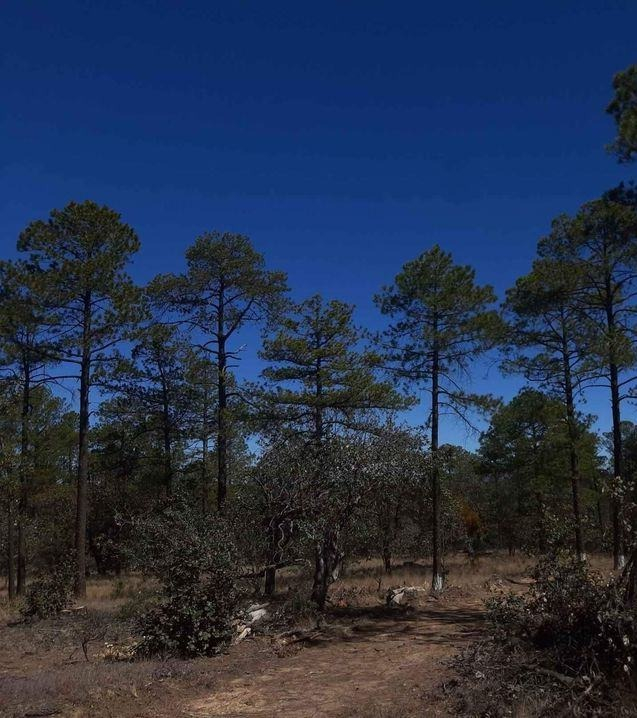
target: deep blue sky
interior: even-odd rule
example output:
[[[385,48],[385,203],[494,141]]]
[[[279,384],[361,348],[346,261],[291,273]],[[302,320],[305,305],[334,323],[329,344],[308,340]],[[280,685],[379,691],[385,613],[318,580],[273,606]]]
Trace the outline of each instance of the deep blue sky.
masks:
[[[493,284],[499,294],[529,267],[537,241],[557,213],[571,211],[637,170],[618,166],[603,148],[613,135],[613,124],[604,113],[613,73],[637,60],[637,4],[632,0],[534,2],[182,2],[35,2],[7,0],[0,5],[1,100],[0,191],[0,255],[13,255],[17,232],[30,220],[70,201],[90,198],[116,208],[138,232],[144,246],[131,271],[141,283],[162,271],[180,271],[184,250],[201,231],[215,228],[248,234],[273,268],[286,269],[296,298],[319,292],[357,304],[357,321],[371,327],[380,322],[370,297],[409,260],[437,241],[461,262],[475,265],[479,281]],[[473,388],[510,396],[518,384],[480,368]],[[255,338],[248,334],[245,373],[257,372]],[[465,434],[458,425],[448,424],[444,438],[465,442]],[[601,401],[588,405],[608,424]]]

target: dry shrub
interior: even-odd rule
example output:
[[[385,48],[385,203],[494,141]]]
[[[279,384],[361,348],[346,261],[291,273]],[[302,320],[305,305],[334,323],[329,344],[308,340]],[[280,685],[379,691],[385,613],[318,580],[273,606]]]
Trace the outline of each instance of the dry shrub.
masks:
[[[72,562],[63,562],[53,568],[49,574],[39,577],[27,587],[21,612],[25,618],[37,618],[42,619],[57,615],[72,604],[73,568]]]
[[[526,595],[510,594],[491,599],[487,603],[492,638],[472,646],[456,663],[463,680],[458,690],[462,714],[503,716],[513,714],[523,705],[528,716],[539,716],[562,712],[566,715],[622,715],[634,701],[637,653],[637,616],[634,606],[626,602],[625,576],[606,580],[584,563],[559,552],[542,559],[534,571],[535,582]]]

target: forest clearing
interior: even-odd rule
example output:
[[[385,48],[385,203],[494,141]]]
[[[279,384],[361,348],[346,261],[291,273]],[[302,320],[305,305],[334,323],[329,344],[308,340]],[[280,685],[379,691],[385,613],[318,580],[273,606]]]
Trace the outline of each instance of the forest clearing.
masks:
[[[0,259],[0,717],[218,718],[418,718],[637,718],[637,327],[637,65],[633,54],[637,6],[627,1],[520,6],[459,1],[464,8],[416,4],[404,13],[380,3],[336,3],[332,12],[304,3],[108,2],[9,3],[10,26],[0,71],[15,105],[1,174],[4,243]]]
[[[455,715],[459,699],[447,685],[458,678],[450,659],[484,633],[484,598],[514,587],[507,579],[522,580],[529,565],[529,558],[485,557],[473,567],[465,555],[449,557],[449,588],[445,595],[434,599],[427,590],[415,605],[387,607],[386,594],[389,586],[421,586],[427,582],[430,566],[398,568],[388,577],[374,561],[352,566],[339,585],[319,627],[312,615],[289,615],[285,625],[265,626],[220,656],[186,661],[176,659],[135,663],[110,659],[133,640],[122,610],[142,588],[139,577],[89,581],[84,610],[67,613],[35,626],[6,624],[13,617],[5,611],[0,632],[0,701],[9,715],[110,716],[206,717],[281,716],[318,717],[373,716],[378,718]],[[270,611],[280,610],[298,580],[290,576],[269,606]],[[300,640],[297,636],[279,637],[295,626],[308,634]],[[80,643],[89,636],[86,659]]]

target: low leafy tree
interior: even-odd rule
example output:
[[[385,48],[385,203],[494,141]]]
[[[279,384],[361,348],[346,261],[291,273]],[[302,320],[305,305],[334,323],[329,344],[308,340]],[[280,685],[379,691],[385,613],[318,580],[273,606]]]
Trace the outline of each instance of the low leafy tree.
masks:
[[[22,613],[25,618],[37,618],[42,619],[51,617],[59,614],[72,603],[73,583],[73,564],[67,560],[61,562],[49,572],[35,579],[28,587],[26,591]]]
[[[270,363],[263,373],[268,385],[266,416],[292,435],[305,438],[311,450],[308,459],[315,471],[314,494],[321,513],[333,518],[343,510],[339,483],[334,484],[333,467],[333,451],[340,452],[341,448],[336,440],[339,434],[365,429],[365,421],[377,410],[406,406],[390,384],[378,380],[374,367],[374,358],[357,348],[362,334],[353,321],[353,306],[337,301],[327,301],[316,295],[292,307],[273,333],[265,341],[261,356]],[[343,550],[338,545],[339,523],[328,519],[324,522],[325,536],[316,540],[315,568],[312,596],[321,609],[326,601],[328,587],[338,574]]]

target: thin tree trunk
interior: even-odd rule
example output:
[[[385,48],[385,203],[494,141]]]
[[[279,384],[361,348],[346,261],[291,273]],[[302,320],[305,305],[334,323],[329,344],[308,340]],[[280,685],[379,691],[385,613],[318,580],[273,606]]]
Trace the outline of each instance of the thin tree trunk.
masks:
[[[605,248],[604,252],[605,272],[604,282],[605,296],[604,308],[606,316],[607,337],[609,350],[608,357],[608,364],[611,399],[613,450],[613,470],[615,479],[623,479],[621,422],[618,366],[616,361],[615,340],[615,322],[614,297],[611,272],[609,267]],[[617,498],[613,496],[611,509],[612,519],[614,569],[624,568],[625,560],[623,549],[623,539],[620,518],[620,506]]]
[[[572,497],[575,537],[575,550],[578,560],[585,560],[582,531],[580,499],[580,488],[579,459],[577,449],[577,432],[570,363],[569,362],[565,336],[563,333],[563,355],[565,398],[569,441],[569,457]]]
[[[218,511],[222,516],[225,512],[227,493],[227,451],[228,447],[227,424],[227,366],[226,339],[224,331],[224,306],[222,289],[217,319],[218,363],[218,411],[217,444],[218,475],[217,482],[217,505]]]
[[[390,574],[392,573],[392,557],[390,548],[386,545],[383,549],[383,562],[385,573]]]
[[[26,528],[25,524],[28,510],[28,477],[27,472],[29,467],[28,460],[30,436],[29,426],[30,412],[30,368],[27,358],[24,362],[23,390],[22,395],[21,428],[20,471],[20,489],[17,526],[17,579],[16,594],[23,595],[26,585]]]
[[[208,474],[207,470],[208,456],[208,439],[205,434],[202,439],[202,464],[201,487],[202,509],[203,514],[208,514]]]
[[[202,509],[203,514],[208,514],[208,454],[209,450],[208,441],[208,391],[207,384],[204,384],[203,401],[202,430],[202,456],[201,487]]]
[[[276,565],[281,561],[282,555],[279,545],[278,527],[270,521],[268,533],[268,546],[266,562],[267,562],[267,567],[265,571],[264,594],[269,597],[274,595],[276,588]]]
[[[322,539],[317,542],[315,549],[315,562],[311,600],[317,604],[319,610],[323,610],[326,601],[329,584],[328,576],[330,569],[329,564],[330,560],[328,548],[330,544],[330,531],[326,530]],[[319,356],[316,361],[315,372],[315,395],[316,403],[314,409],[314,439],[317,464],[315,478],[318,486],[321,479],[321,474],[318,461],[324,437],[323,408],[321,403],[323,391],[322,376],[322,363]],[[317,347],[320,346],[321,336],[316,336]]]
[[[431,416],[431,445],[432,467],[432,588],[435,592],[443,589],[443,574],[440,547],[440,488],[438,458],[439,438],[439,354],[437,346],[434,346],[432,364],[432,393]]]
[[[7,563],[8,567],[7,574],[7,581],[8,597],[10,601],[15,597],[16,593],[15,560],[14,531],[13,498],[9,496],[7,504]]]
[[[79,439],[78,452],[77,493],[75,539],[76,562],[75,593],[76,597],[83,598],[86,594],[86,535],[88,500],[87,490],[89,467],[89,416],[90,366],[91,362],[90,345],[91,319],[91,295],[88,291],[84,298],[84,308],[82,350],[80,385]]]
[[[164,484],[167,495],[172,493],[173,470],[172,463],[171,429],[170,422],[170,411],[168,393],[165,381],[162,378],[162,416],[163,420],[162,424],[164,463]]]
[[[618,374],[617,365],[610,363],[610,377],[612,420],[613,450],[613,471],[615,479],[621,479],[623,474],[621,422]],[[612,505],[613,549],[614,569],[622,569],[625,564],[625,558],[623,550],[623,540],[620,517],[620,507],[618,499],[613,496]]]
[[[327,598],[329,587],[337,579],[340,572],[341,564],[344,557],[338,546],[338,530],[329,530],[317,547],[316,554],[315,576],[311,598],[321,611],[324,609]]]
[[[538,550],[540,554],[545,554],[547,549],[546,540],[546,508],[544,498],[542,492],[538,491],[536,493],[536,498],[538,506],[539,523],[538,540]]]

